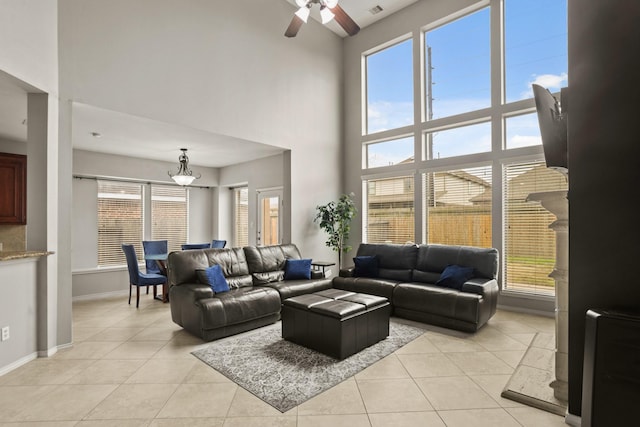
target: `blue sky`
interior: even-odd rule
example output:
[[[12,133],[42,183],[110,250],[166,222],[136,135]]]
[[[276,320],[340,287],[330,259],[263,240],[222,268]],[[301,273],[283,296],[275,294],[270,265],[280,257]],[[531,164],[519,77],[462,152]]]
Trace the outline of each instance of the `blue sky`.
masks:
[[[537,83],[555,93],[567,85],[567,0],[505,0],[505,58],[506,66],[505,79],[506,103],[533,97],[531,83]],[[425,45],[431,46],[433,118],[439,118],[490,106],[489,9],[485,8],[453,22],[427,32]],[[369,133],[396,128],[413,124],[412,40],[408,40],[367,57],[368,111]],[[441,157],[480,152],[490,150],[489,125],[479,125],[448,132],[440,132],[434,135],[434,157],[438,151]],[[507,119],[507,147],[511,148],[541,143],[536,114]],[[370,163],[370,167],[397,163],[413,152],[410,138],[399,144],[380,144],[370,147],[370,153],[375,153],[375,164]]]

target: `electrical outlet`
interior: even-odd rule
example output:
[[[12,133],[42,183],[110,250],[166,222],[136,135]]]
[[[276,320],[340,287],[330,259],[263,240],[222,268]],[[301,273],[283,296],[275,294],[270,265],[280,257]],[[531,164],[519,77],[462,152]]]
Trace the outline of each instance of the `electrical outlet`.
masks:
[[[1,340],[4,341],[9,340],[10,336],[10,330],[9,326],[5,326],[7,327],[3,327],[1,331]]]

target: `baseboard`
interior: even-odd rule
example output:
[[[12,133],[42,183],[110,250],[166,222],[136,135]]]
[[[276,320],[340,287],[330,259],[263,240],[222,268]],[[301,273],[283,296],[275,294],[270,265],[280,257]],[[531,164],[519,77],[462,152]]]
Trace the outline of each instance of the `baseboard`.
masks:
[[[128,290],[119,290],[117,291],[105,292],[103,293],[89,294],[72,297],[72,301],[82,301],[98,299],[114,296],[119,296],[123,295],[128,296]]]
[[[565,423],[573,427],[580,427],[582,423],[581,422],[581,416],[574,415],[567,412],[565,416]]]
[[[38,358],[38,353],[34,352],[6,366],[0,368],[0,377],[28,363],[29,362],[34,360]]]

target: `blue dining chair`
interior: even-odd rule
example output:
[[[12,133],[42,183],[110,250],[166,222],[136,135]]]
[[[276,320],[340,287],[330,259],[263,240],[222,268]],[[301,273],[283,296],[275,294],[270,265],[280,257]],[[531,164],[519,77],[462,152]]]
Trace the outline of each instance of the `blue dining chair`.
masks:
[[[195,244],[182,244],[181,246],[182,250],[202,249],[210,248],[211,247],[209,243],[199,243]]]
[[[168,254],[168,240],[153,240],[151,241],[142,241],[144,251],[145,255]],[[146,269],[146,273],[151,274],[161,274],[163,273],[158,264],[155,260],[150,260],[146,259],[145,262]]]
[[[140,293],[140,286],[153,286],[154,292],[154,299],[156,295],[156,285],[165,285],[167,281],[167,277],[161,274],[149,273],[143,273],[139,271],[138,261],[134,246],[130,244],[122,244],[122,249],[126,257],[130,284],[129,304],[131,303],[132,287],[136,286],[137,291],[136,302],[136,309],[139,305]]]
[[[214,239],[211,244],[211,248],[224,248],[226,245],[227,241],[225,240],[218,240]]]

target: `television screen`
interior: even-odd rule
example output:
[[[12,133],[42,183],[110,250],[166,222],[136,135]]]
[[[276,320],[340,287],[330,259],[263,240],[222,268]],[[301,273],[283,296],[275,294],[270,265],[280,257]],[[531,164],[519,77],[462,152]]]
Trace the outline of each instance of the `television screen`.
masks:
[[[544,153],[547,167],[555,169],[565,174],[568,174],[567,153],[567,121],[566,112],[561,110],[561,105],[548,89],[536,84],[532,84],[536,106]],[[561,93],[565,95],[564,89]]]

